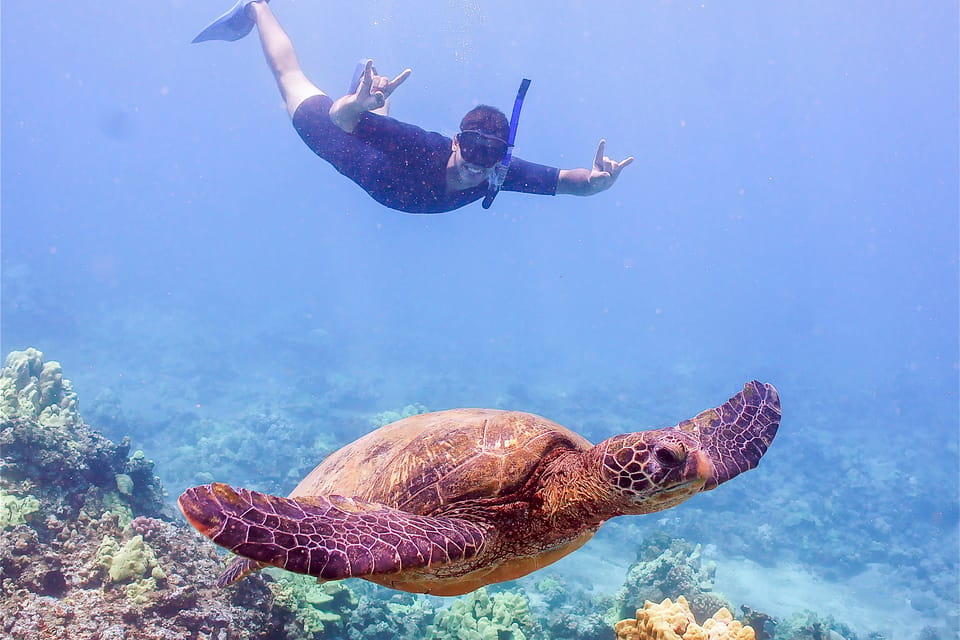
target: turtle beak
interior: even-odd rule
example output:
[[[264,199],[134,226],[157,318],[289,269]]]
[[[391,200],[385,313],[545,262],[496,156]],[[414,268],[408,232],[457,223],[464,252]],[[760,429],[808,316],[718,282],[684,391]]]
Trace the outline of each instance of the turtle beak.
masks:
[[[708,490],[714,488],[719,484],[716,480],[716,473],[715,468],[709,456],[704,451],[699,451],[695,457],[696,473],[696,480],[701,483],[701,490]]]

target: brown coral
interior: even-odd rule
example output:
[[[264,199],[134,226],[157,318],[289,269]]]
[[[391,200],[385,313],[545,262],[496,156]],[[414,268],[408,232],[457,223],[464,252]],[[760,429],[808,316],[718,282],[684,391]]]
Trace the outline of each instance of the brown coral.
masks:
[[[728,609],[722,608],[704,622],[702,626],[697,623],[685,597],[680,595],[674,603],[667,597],[660,605],[647,601],[642,609],[637,609],[636,618],[619,621],[614,627],[618,640],[755,640],[754,629],[735,620]]]

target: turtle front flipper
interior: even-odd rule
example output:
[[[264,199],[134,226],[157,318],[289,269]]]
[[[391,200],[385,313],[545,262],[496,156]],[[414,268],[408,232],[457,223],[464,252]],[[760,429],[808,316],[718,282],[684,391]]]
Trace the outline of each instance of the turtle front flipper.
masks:
[[[421,516],[360,500],[338,496],[283,498],[215,483],[187,489],[178,500],[179,507],[190,523],[213,542],[255,562],[328,580],[384,574],[445,564],[471,558],[483,548],[486,529],[482,525],[462,519]],[[234,580],[257,568],[237,563]],[[231,580],[229,569],[222,579]]]
[[[715,409],[710,409],[677,425],[677,429],[695,434],[710,458],[714,469],[713,477],[704,488],[710,489],[748,470],[755,468],[773,440],[777,432],[781,417],[781,408],[778,394],[773,385],[753,381],[745,384],[743,390]]]

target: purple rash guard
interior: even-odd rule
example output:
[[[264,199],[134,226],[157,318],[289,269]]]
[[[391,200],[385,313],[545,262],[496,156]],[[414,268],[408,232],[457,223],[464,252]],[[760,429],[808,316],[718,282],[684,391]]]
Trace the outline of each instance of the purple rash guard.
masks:
[[[305,100],[293,115],[293,125],[308,147],[365,190],[370,196],[387,207],[410,213],[439,213],[454,210],[484,197],[489,189],[486,181],[473,188],[446,193],[446,168],[451,152],[452,140],[447,137],[392,118],[364,112],[354,132],[346,133],[330,120],[329,115],[332,99],[325,95],[316,95]],[[501,190],[555,196],[559,169],[532,163],[513,157]]]

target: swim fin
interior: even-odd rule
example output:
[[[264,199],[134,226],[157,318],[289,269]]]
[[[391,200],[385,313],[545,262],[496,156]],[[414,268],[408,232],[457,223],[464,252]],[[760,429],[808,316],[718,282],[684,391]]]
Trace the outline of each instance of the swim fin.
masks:
[[[236,4],[229,10],[206,27],[193,39],[191,43],[196,43],[213,40],[232,41],[238,40],[246,36],[253,29],[254,21],[247,12],[247,6],[255,0],[237,0]]]

